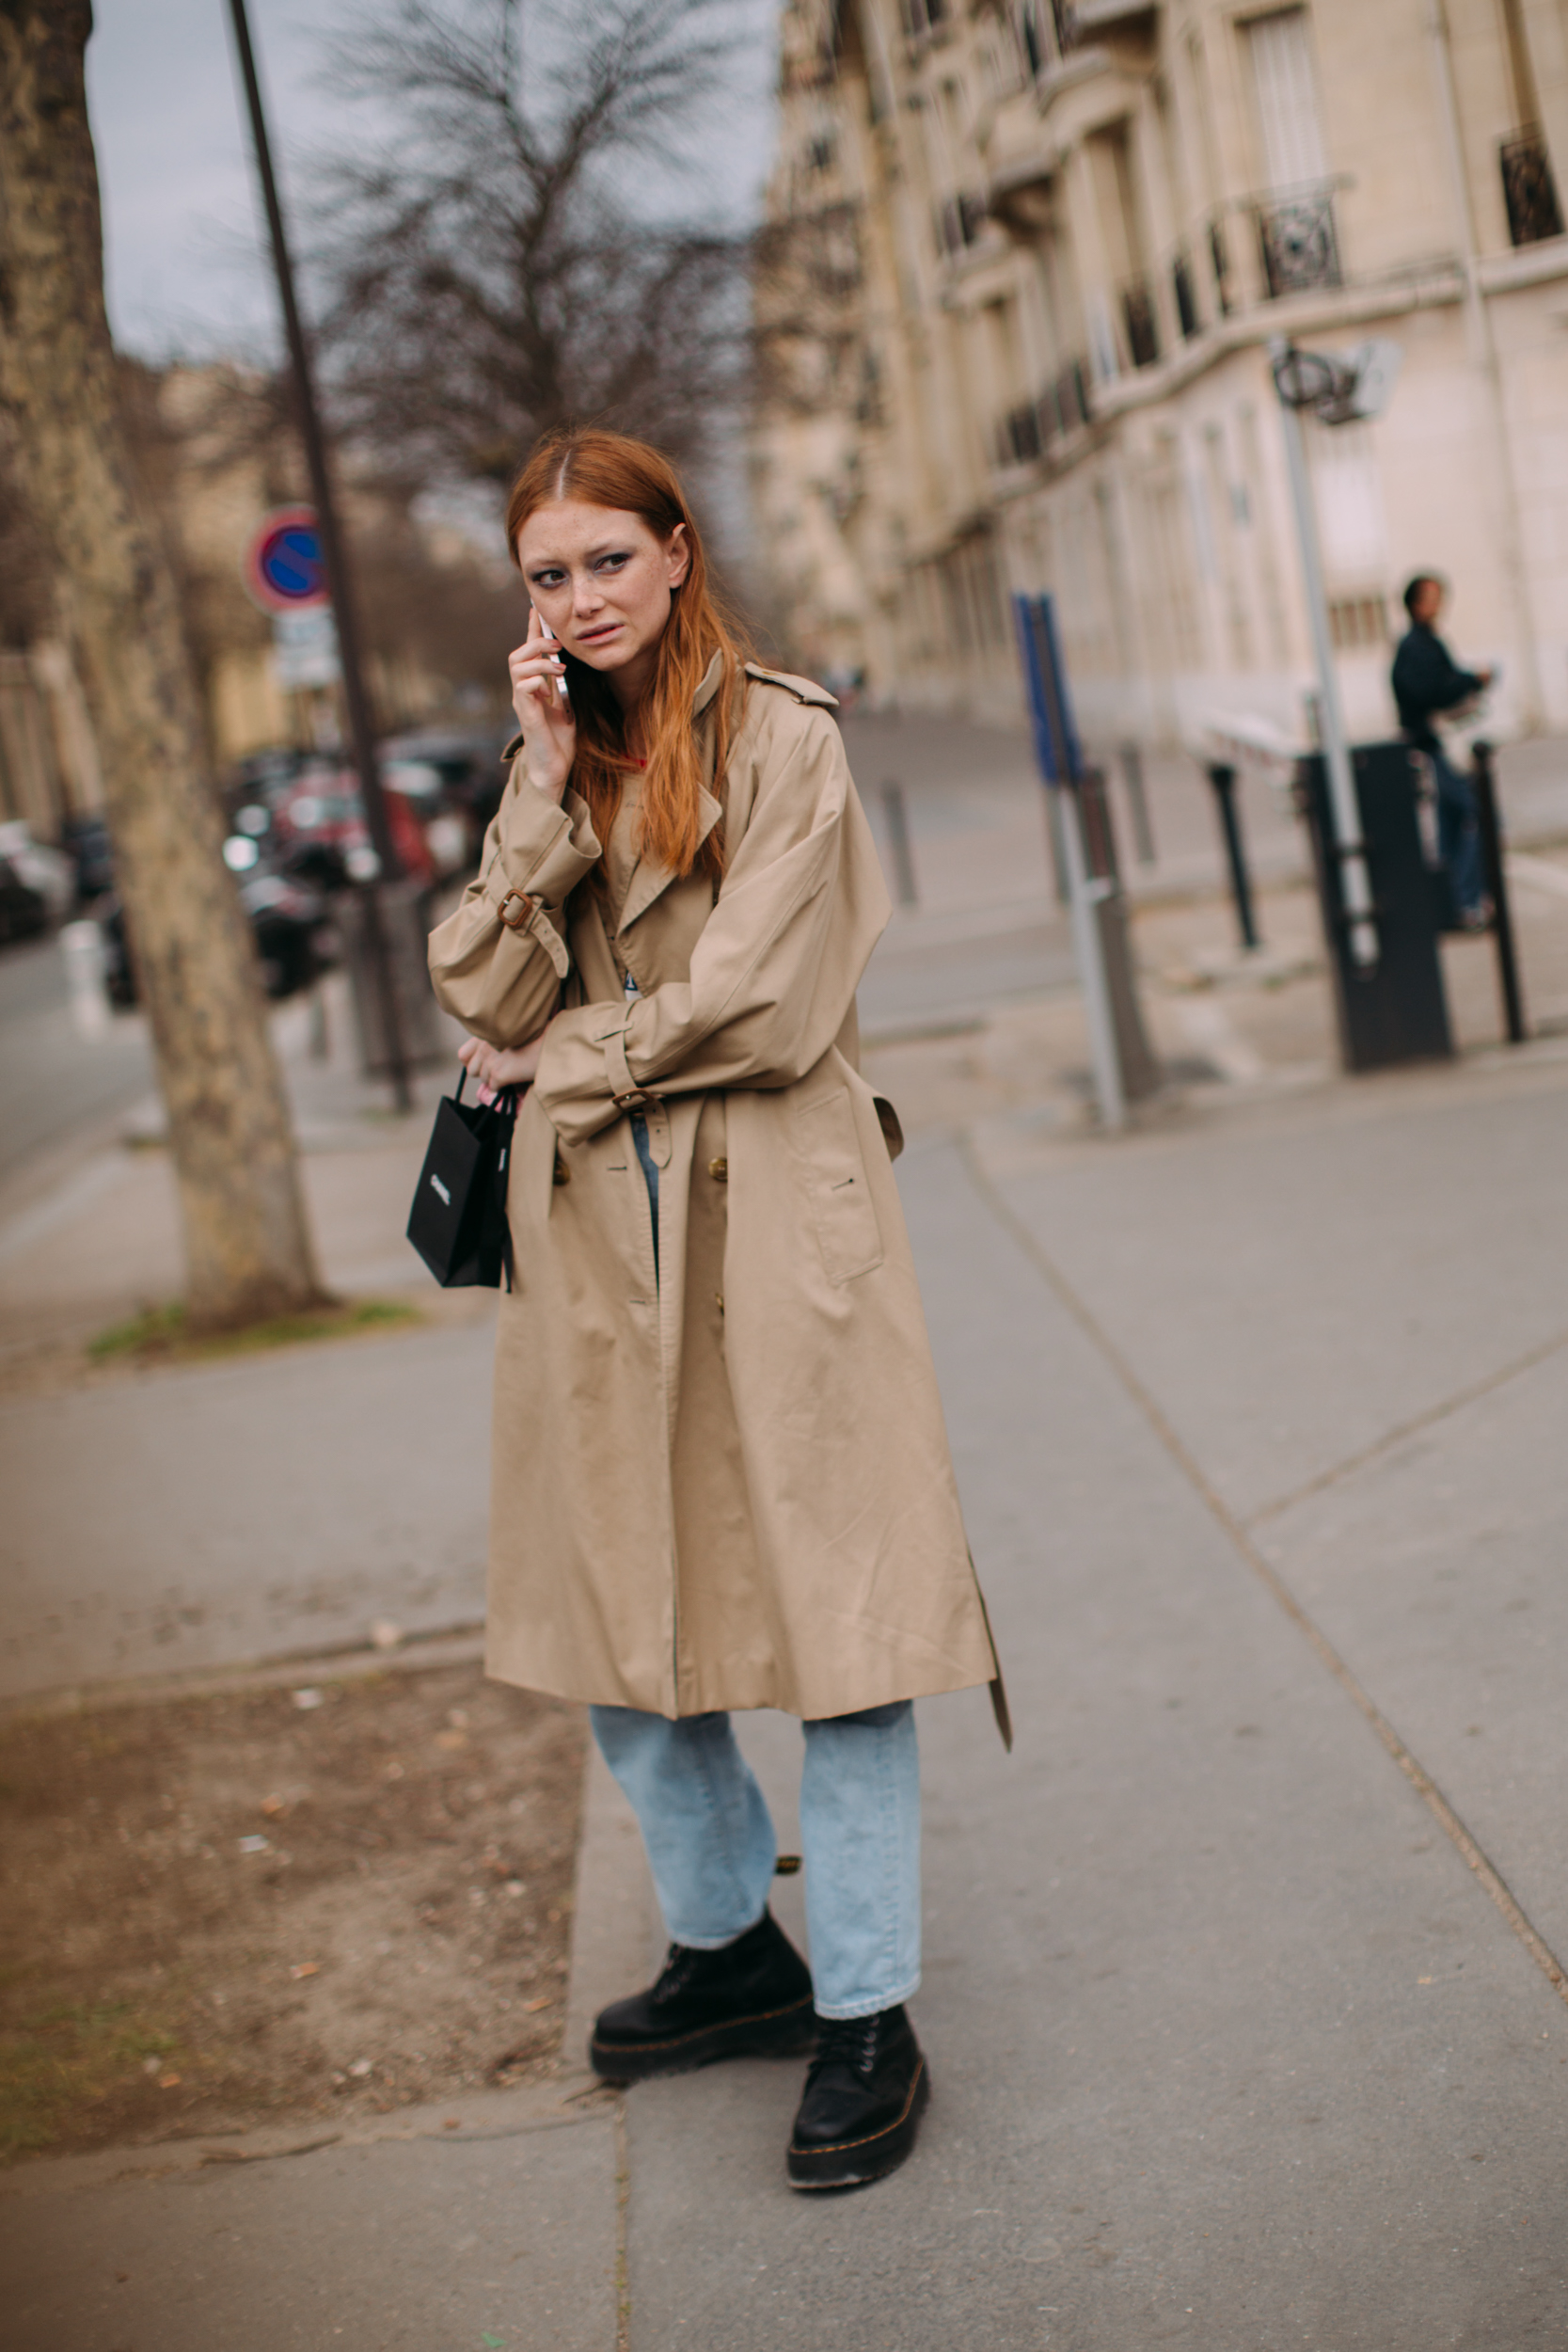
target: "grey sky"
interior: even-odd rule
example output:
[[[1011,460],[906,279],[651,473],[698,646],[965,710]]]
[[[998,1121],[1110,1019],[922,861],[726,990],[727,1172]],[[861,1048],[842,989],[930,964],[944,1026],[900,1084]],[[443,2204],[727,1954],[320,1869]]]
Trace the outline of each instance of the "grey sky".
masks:
[[[230,51],[226,0],[95,0],[95,29],[87,56],[89,105],[103,192],[109,312],[121,345],[149,357],[272,348],[276,338],[276,304],[261,263],[258,207]],[[342,106],[317,88],[320,32],[344,21],[347,0],[250,0],[250,17],[288,199],[289,161],[327,142]],[[736,0],[747,31],[749,71],[741,75],[706,145],[716,185],[737,206],[754,203],[772,144],[772,0]]]

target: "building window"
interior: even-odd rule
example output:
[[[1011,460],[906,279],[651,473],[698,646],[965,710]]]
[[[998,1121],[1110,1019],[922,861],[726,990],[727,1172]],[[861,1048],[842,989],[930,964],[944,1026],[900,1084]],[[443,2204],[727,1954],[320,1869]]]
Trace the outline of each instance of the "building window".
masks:
[[[1336,649],[1348,651],[1386,646],[1389,636],[1386,600],[1381,594],[1331,598],[1327,604],[1331,642]]]
[[[1544,138],[1539,129],[1530,125],[1500,143],[1499,161],[1511,242],[1517,247],[1563,233],[1563,222]]]

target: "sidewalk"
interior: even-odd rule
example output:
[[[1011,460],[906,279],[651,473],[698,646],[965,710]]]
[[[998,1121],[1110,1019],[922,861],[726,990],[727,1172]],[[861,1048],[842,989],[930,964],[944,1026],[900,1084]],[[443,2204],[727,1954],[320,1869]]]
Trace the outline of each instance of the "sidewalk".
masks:
[[[658,1938],[634,1831],[602,1772],[589,1781],[569,2021],[560,2084],[388,2119],[372,2136],[283,2155],[263,2134],[83,2160],[29,2166],[0,2180],[0,2255],[17,2352],[185,2352],[308,2345],[721,2352],[806,2343],[829,2352],[1566,2352],[1568,2300],[1560,2186],[1568,2164],[1568,2010],[1550,1972],[1568,1955],[1563,1422],[1568,1397],[1568,1256],[1561,1244],[1568,1039],[1354,1084],[1327,1073],[1323,976],[1214,992],[1181,979],[1227,933],[1223,905],[1140,916],[1151,1021],[1172,1052],[1193,1005],[1224,1015],[1200,1074],[1148,1129],[1108,1144],[1084,1125],[1071,993],[1032,985],[971,1034],[889,1041],[868,1057],[912,1136],[900,1170],[972,1538],[1006,1665],[1019,1743],[1005,1758],[979,1692],[922,1708],[927,1802],[926,1979],[915,2007],[936,2089],[917,2155],[897,2177],[847,2199],[792,2198],[782,2167],[800,2070],[748,2064],[605,2096],[575,2071],[594,2008],[644,1975]],[[320,1350],[344,1399],[386,1368],[382,1462],[404,1466],[436,1347],[484,1344],[480,1326]],[[1532,1011],[1568,988],[1568,905],[1543,884],[1525,957]],[[791,1845],[799,1731],[763,1716],[741,1725]],[[1463,943],[1451,966],[1473,1042],[1497,1032],[1486,965]],[[195,1375],[121,1384],[150,1417],[195,1402]],[[103,1388],[0,1406],[37,1416],[107,1397]],[[452,1463],[445,1438],[419,1458],[434,1509]],[[1266,900],[1265,932],[1290,947],[1300,900]],[[923,967],[918,948],[890,983],[889,1034]],[[364,1265],[385,1248],[388,1210],[352,1239]],[[261,1366],[223,1373],[254,1417]],[[800,1932],[800,1882],[780,1882],[779,1915]],[[345,1146],[341,1171],[345,1258],[355,1184]]]
[[[928,1811],[926,1982],[916,2006],[937,2091],[916,2159],[894,2180],[848,2200],[792,2199],[781,2169],[798,2069],[750,2065],[643,2087],[626,2096],[624,2249],[631,2352],[810,2342],[847,2352],[1320,2348],[1324,2352],[1517,2351],[1568,2345],[1568,2290],[1557,2188],[1568,2160],[1568,2014],[1502,1893],[1559,1956],[1568,1950],[1561,1422],[1568,1393],[1568,1266],[1559,1242],[1568,1057],[1545,1046],[1508,1065],[1398,1078],[1208,1118],[1117,1145],[1043,1137],[1025,1117],[917,1139],[902,1171],[971,1529],[1006,1662],[1020,1741],[1005,1759],[979,1693],[923,1708]],[[442,2118],[398,2117],[383,2138],[220,2169],[193,2150],[154,2151],[12,2174],[0,2205],[18,2352],[139,2344],[558,2345],[614,2347],[615,2124],[570,2074],[557,2095],[494,2094]],[[643,1970],[655,1938],[634,1837],[602,1780],[590,1791],[567,2063],[596,2001]],[[744,1726],[791,1840],[795,1728],[763,1717]]]

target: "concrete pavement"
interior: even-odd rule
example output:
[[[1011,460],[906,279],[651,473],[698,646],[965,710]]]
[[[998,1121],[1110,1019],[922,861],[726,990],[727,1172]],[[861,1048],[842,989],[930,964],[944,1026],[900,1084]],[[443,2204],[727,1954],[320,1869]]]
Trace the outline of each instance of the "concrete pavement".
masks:
[[[928,1807],[926,1981],[916,2006],[937,2091],[917,2157],[895,2179],[849,2199],[792,2198],[781,2164],[800,2070],[754,2064],[640,2088],[625,2098],[626,2209],[618,2225],[611,2122],[591,2102],[567,2137],[571,2074],[549,2119],[454,2106],[483,2152],[448,2149],[436,2116],[370,2144],[139,2183],[42,2165],[12,2177],[0,2225],[23,2287],[18,2352],[110,2352],[119,2344],[556,2344],[612,2352],[618,2226],[631,2352],[810,2342],[852,2352],[1201,2349],[1205,2352],[1558,2352],[1568,2344],[1568,2269],[1560,2198],[1568,2161],[1568,2010],[1466,1854],[1259,1568],[1279,1577],[1545,1942],[1566,1947],[1560,1391],[1568,1347],[1568,1272],[1553,1229],[1568,1119],[1568,1058],[1544,1047],[1511,1064],[1335,1089],[1314,1099],[1204,1117],[1117,1145],[1043,1138],[1025,1117],[919,1137],[900,1167],[972,1533],[1006,1662],[1020,1740],[1005,1759],[978,1693],[922,1709]],[[634,1836],[600,1775],[584,1836],[569,2060],[596,2001],[643,1972],[657,1940]],[[743,1725],[790,1839],[799,1732],[766,1716]],[[159,2281],[135,2335],[100,2319],[134,2239]],[[555,2279],[578,2282],[563,2320]]]

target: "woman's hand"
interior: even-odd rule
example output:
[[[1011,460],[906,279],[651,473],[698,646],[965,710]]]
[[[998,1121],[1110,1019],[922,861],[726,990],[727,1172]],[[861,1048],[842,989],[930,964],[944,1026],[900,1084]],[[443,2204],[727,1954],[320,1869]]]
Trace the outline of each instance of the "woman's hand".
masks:
[[[527,740],[528,771],[532,785],[558,803],[562,800],[575,755],[576,724],[568,699],[559,691],[558,681],[564,678],[564,665],[556,641],[546,637],[538,612],[531,607],[526,641],[508,657],[514,707]]]
[[[495,1093],[532,1082],[537,1073],[544,1038],[544,1032],[520,1048],[499,1049],[472,1035],[458,1048],[458,1058],[482,1088]]]

